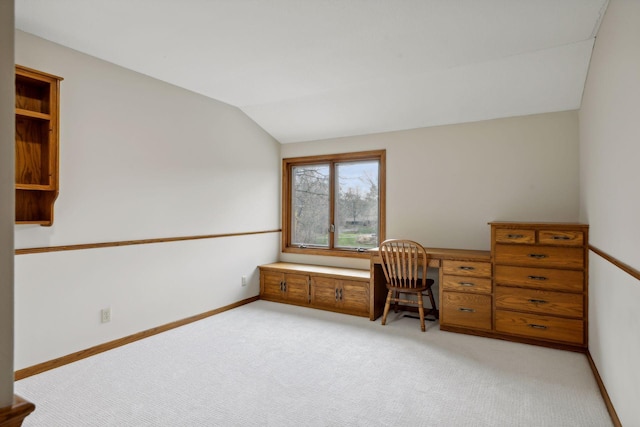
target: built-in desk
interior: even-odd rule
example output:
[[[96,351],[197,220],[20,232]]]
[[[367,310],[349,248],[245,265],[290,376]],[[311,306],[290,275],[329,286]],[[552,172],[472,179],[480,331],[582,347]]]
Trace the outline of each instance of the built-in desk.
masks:
[[[585,352],[588,347],[588,225],[571,223],[491,222],[491,251],[441,248],[425,248],[428,256],[428,266],[439,269],[438,315],[440,330],[504,339],[557,348]],[[383,315],[387,292],[386,283],[378,248],[367,250],[370,260],[370,270],[350,269],[286,263],[277,263],[261,266],[261,298],[269,300],[367,317],[373,321]]]
[[[428,267],[431,267],[440,269],[440,286],[439,307],[442,312],[442,297],[443,269],[448,268],[459,269],[461,273],[472,271],[463,269],[465,262],[478,263],[484,263],[489,269],[489,281],[491,276],[490,271],[491,254],[490,251],[457,249],[441,248],[425,248],[428,255]],[[383,313],[387,292],[384,274],[381,264],[381,259],[377,248],[369,250],[371,256],[370,267],[371,272],[370,279],[370,320],[375,320]]]
[[[510,340],[562,349],[585,352],[588,347],[588,225],[574,223],[516,222],[491,222],[491,251],[425,248],[429,257],[427,266],[439,268],[439,325],[442,330]],[[370,249],[370,319],[374,320],[383,314],[387,292],[384,274],[377,249]]]

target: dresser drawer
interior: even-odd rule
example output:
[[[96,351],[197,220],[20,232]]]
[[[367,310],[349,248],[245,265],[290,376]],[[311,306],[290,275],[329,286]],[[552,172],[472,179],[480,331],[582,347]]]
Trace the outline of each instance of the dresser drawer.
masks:
[[[582,231],[560,231],[540,230],[538,236],[538,243],[543,244],[553,245],[570,246],[582,246],[584,239]]]
[[[534,244],[535,242],[535,230],[529,230],[525,229],[521,230],[515,229],[495,229],[495,242],[509,243]]]
[[[495,264],[511,264],[527,266],[542,267],[574,268],[579,269],[584,268],[584,253],[582,248],[542,246],[528,245],[517,245],[495,244]]]
[[[489,330],[491,329],[491,296],[471,293],[451,292],[443,292],[442,297],[442,305],[440,308],[440,319],[442,324],[452,325]]]
[[[495,330],[499,332],[539,339],[559,341],[576,344],[584,344],[584,323],[580,320],[567,319],[531,314],[526,314],[500,310],[496,310],[495,321]]]
[[[533,287],[546,290],[563,290],[577,292],[582,292],[584,288],[584,272],[575,270],[548,269],[529,267],[523,267],[500,265],[496,265],[494,274],[496,283],[499,284]]]
[[[490,278],[482,278],[463,276],[447,275],[445,274],[441,285],[440,286],[441,290],[446,291],[478,292],[479,293],[491,293],[492,286]]]
[[[536,313],[582,318],[584,306],[582,294],[578,294],[527,289],[496,286],[495,295],[495,302],[496,308],[533,312]]]
[[[443,273],[447,275],[452,275],[480,277],[491,277],[491,263],[487,262],[466,261],[448,260],[444,260],[442,266]]]

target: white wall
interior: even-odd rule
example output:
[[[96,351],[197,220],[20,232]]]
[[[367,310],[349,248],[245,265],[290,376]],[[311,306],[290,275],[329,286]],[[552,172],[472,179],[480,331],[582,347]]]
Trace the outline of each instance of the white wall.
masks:
[[[0,201],[0,269],[0,408],[10,406],[13,401],[14,296],[13,237],[13,225],[15,216],[14,207],[14,131],[15,127],[14,74],[14,37],[13,33],[14,23],[14,0],[0,0]]]
[[[490,228],[487,223],[494,220],[533,221],[577,221],[579,208],[578,193],[578,124],[576,111],[569,111],[370,135],[282,145],[282,158],[308,155],[381,149],[387,149],[387,183],[386,238],[409,238],[431,247],[490,250]],[[337,264],[334,259],[293,254],[282,254],[282,260]],[[343,259],[340,264],[360,268],[368,268],[368,262],[363,260]]]
[[[637,44],[640,39],[640,2],[628,0],[611,0],[597,36],[579,116],[581,169],[581,219],[590,224],[590,244],[640,271],[640,198],[638,198],[640,178],[640,119],[640,51]],[[640,426],[640,370],[637,365],[640,358],[640,282],[592,252],[590,256],[590,278],[589,331],[590,351],[622,424],[626,426]]]
[[[16,356],[17,369],[23,368],[86,348],[220,307],[259,294],[259,273],[256,266],[278,260],[279,233],[271,234],[86,250],[16,256]],[[112,307],[112,322],[100,324],[100,308]],[[241,276],[246,274],[249,284],[245,287],[241,286]]]
[[[272,230],[279,228],[279,144],[236,108],[159,81],[16,30],[16,63],[64,77],[61,87],[60,194],[55,204],[55,218],[53,227],[15,226],[15,244],[20,248]],[[147,329],[210,310],[259,294],[257,265],[278,260],[279,232],[257,235],[15,256],[16,304],[15,308],[16,370]],[[100,324],[100,309],[112,307],[112,323]],[[242,275],[249,277],[249,286],[241,287]]]

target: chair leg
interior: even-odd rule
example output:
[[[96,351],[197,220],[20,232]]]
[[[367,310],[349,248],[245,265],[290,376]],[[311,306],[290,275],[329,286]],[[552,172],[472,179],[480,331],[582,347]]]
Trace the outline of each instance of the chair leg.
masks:
[[[418,307],[420,318],[421,330],[424,332],[426,329],[425,324],[425,320],[423,302],[423,297],[421,292],[417,294],[418,300]]]
[[[383,325],[385,325],[392,298],[393,292],[392,290],[389,290],[387,295],[383,316],[381,323]]]

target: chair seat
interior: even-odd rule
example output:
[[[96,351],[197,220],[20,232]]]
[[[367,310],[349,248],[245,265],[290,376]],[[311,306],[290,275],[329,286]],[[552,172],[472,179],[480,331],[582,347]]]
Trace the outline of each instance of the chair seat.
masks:
[[[423,291],[427,290],[435,283],[433,279],[427,279],[426,282],[426,286],[424,286],[416,288],[407,288],[407,287],[387,285],[387,289],[389,289],[402,292],[411,293],[423,292]]]
[[[411,288],[401,287],[387,286],[387,289],[401,292],[406,293],[417,293],[426,291],[429,287]]]

